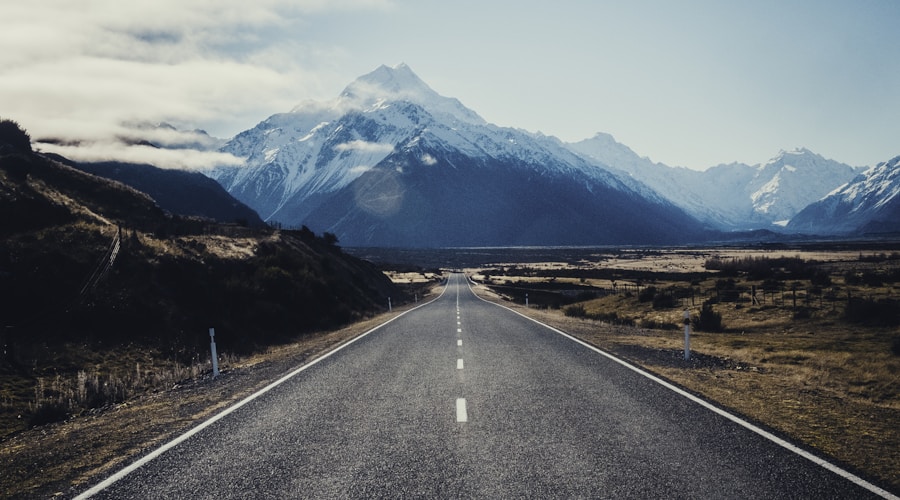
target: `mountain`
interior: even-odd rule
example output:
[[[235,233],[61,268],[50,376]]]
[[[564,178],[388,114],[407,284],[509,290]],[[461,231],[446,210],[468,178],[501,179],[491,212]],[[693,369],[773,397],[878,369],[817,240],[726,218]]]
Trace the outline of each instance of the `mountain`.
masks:
[[[720,230],[731,231],[784,226],[790,219],[804,208],[850,180],[859,172],[853,167],[825,158],[804,148],[781,152],[767,162],[753,166],[739,163],[718,165],[701,172],[679,167],[670,167],[639,156],[626,146],[616,142],[609,134],[598,134],[592,138],[567,145],[570,149],[593,161],[620,169],[638,181],[646,184],[676,205],[698,219]]]
[[[698,219],[714,227],[728,224],[720,219],[721,212],[712,210],[697,193],[703,173],[681,167],[673,167],[652,161],[648,158],[640,156],[627,146],[616,141],[612,135],[604,133],[598,133],[591,138],[579,142],[566,144],[567,148],[580,155],[588,161],[621,171],[622,175],[630,177],[656,191],[659,195],[680,207]]]
[[[21,133],[9,139],[0,120],[0,303],[4,304],[0,327],[0,376],[4,390],[4,411],[0,412],[0,440],[19,430],[125,402],[130,398],[172,388],[202,376],[203,360],[210,357],[208,328],[213,328],[221,358],[257,351],[334,328],[387,309],[389,297],[394,305],[413,302],[415,290],[397,287],[375,265],[344,253],[328,235],[318,236],[307,230],[278,232],[269,228],[238,227],[169,214],[146,194],[121,183],[87,173],[33,152]]]
[[[152,165],[115,162],[99,162],[95,163],[73,162],[60,157],[53,157],[72,167],[91,174],[123,183],[149,195],[163,209],[177,215],[202,217],[225,223],[236,223],[253,227],[262,227],[266,225],[256,212],[230,195],[219,183],[198,172],[158,168]]]
[[[888,161],[880,163],[801,211],[787,224],[787,229],[796,232],[812,234],[843,234],[900,233],[900,155]]]
[[[687,242],[701,237],[702,225],[644,184],[572,152],[556,138],[490,124],[456,100],[438,95],[404,64],[392,68],[383,66],[349,84],[337,98],[329,102],[305,102],[288,113],[276,114],[230,140],[221,150],[247,159],[247,166],[218,168],[210,174],[233,195],[258,211],[264,219],[290,226],[304,225],[333,233],[347,246],[469,246],[638,244]]]
[[[777,224],[783,225],[801,210],[811,203],[820,199],[834,189],[852,179],[858,173],[852,167],[823,157],[804,148],[789,151],[782,151],[774,158],[756,168],[756,173],[750,185],[753,212],[766,220],[770,220]]]
[[[338,324],[383,307],[391,293],[400,300],[389,280],[373,266],[343,253],[329,238],[318,237],[308,230],[295,232],[225,226],[172,215],[162,210],[148,195],[120,183],[92,175],[34,153],[3,154],[0,147],[0,299],[5,305],[4,325],[14,342],[28,343],[30,339],[65,338],[71,342],[101,338],[111,342],[175,340],[181,347],[203,337],[208,322],[221,325],[233,348],[247,349],[296,332]]]

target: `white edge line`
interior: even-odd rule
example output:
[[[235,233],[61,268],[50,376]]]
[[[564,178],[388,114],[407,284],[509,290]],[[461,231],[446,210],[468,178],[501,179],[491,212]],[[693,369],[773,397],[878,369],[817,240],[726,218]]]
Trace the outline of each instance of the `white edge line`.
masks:
[[[428,305],[441,298],[449,286],[449,282],[440,295],[430,301],[408,310],[384,322],[340,345],[321,356],[299,367],[275,381],[203,422],[181,435],[168,442],[102,481],[86,491],[76,496],[75,500],[86,499],[102,491],[124,477],[148,463],[228,415],[302,372],[324,360],[388,324],[415,310]]]
[[[805,450],[704,400],[644,370],[556,328],[534,319],[504,305],[489,301],[481,297],[471,289],[471,282],[468,287],[473,295],[484,302],[503,308],[544,327],[606,357],[704,407],[808,460],[884,498],[894,500],[900,500],[900,498],[885,490],[828,461]]]

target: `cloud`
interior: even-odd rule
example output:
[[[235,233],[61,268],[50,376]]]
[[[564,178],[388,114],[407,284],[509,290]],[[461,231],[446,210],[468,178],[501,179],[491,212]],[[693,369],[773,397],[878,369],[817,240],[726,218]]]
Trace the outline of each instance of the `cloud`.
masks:
[[[364,153],[379,154],[386,154],[392,152],[394,149],[394,145],[387,143],[377,143],[360,140],[356,140],[345,143],[339,144],[334,147],[334,150],[339,152],[352,151],[356,151]]]
[[[436,165],[438,161],[435,157],[428,153],[425,153],[420,159],[423,164],[427,166],[432,166]]]
[[[171,149],[161,148],[145,145],[130,145],[120,141],[111,140],[84,143],[64,144],[38,143],[36,148],[42,152],[59,154],[72,160],[85,162],[118,161],[130,163],[145,163],[154,165],[161,168],[166,168],[186,170],[207,170],[220,166],[240,166],[244,164],[244,160],[230,154],[216,151],[206,151],[194,149]]]
[[[373,169],[369,166],[365,166],[359,165],[361,166],[352,167],[350,170],[351,173],[356,175],[358,176]]]
[[[43,2],[14,2],[4,6],[4,29],[0,31],[0,110],[5,118],[17,119],[33,137],[50,137],[91,146],[93,152],[81,156],[118,154],[166,159],[161,152],[142,152],[117,142],[116,138],[133,136],[135,122],[168,122],[180,129],[204,128],[215,134],[231,135],[272,113],[292,108],[299,95],[314,95],[327,86],[318,67],[333,54],[328,47],[305,46],[290,34],[320,15],[335,11],[391,8],[388,0],[161,0],[150,2],[122,2],[114,0],[50,0]],[[213,157],[206,152],[184,149],[177,153],[187,157],[181,164],[204,164]]]

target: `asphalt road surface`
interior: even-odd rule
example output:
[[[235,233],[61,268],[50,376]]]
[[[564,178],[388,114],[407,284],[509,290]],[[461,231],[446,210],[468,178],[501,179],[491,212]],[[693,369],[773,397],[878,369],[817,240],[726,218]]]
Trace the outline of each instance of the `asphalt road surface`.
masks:
[[[181,440],[129,473],[88,492],[98,498],[572,498],[877,498],[872,492],[587,347],[511,311],[478,299],[470,290],[463,275],[454,274],[441,298],[400,316]]]

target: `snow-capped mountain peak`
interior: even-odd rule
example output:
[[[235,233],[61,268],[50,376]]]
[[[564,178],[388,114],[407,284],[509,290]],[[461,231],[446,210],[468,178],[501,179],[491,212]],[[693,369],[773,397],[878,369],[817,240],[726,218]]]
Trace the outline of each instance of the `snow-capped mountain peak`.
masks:
[[[900,155],[869,169],[815,203],[811,204],[791,219],[788,228],[800,232],[827,234],[879,232],[900,232]]]
[[[787,151],[782,151],[767,162],[756,167],[757,172],[751,184],[752,190],[750,196],[756,213],[768,217],[774,221],[787,221],[808,205],[822,197],[836,186],[848,181],[856,174],[852,167],[823,157],[805,148],[801,147]]]
[[[420,106],[436,117],[451,118],[464,123],[482,125],[486,123],[479,115],[454,98],[445,97],[439,94],[418,77],[408,65],[402,63],[392,67],[382,65],[373,71],[358,78],[344,89],[335,103],[335,107],[342,109],[372,110],[387,105],[392,102],[407,101]]]
[[[409,95],[420,97],[426,95],[432,97],[437,94],[405,64],[403,63],[393,67],[382,65],[373,71],[358,78],[347,86],[341,94],[342,97],[355,98],[366,98],[372,96],[376,98],[382,98],[385,94],[394,96]]]
[[[764,163],[758,165],[757,170],[763,171],[769,169],[786,169],[793,171],[799,168],[816,168],[816,165],[828,161],[823,157],[803,147],[799,147],[791,150],[780,150],[778,154]]]
[[[326,102],[305,102],[288,113],[276,114],[235,137],[222,149],[247,160],[247,167],[239,169],[219,168],[210,174],[241,199],[262,200],[255,207],[267,221],[297,198],[333,192],[349,184],[397,150],[408,149],[423,140],[476,156],[522,156],[525,148],[529,158],[555,156],[544,149],[555,146],[551,137],[533,141],[526,134],[491,126],[457,100],[441,96],[426,84],[405,63],[394,67],[382,66],[350,83],[338,97]]]

